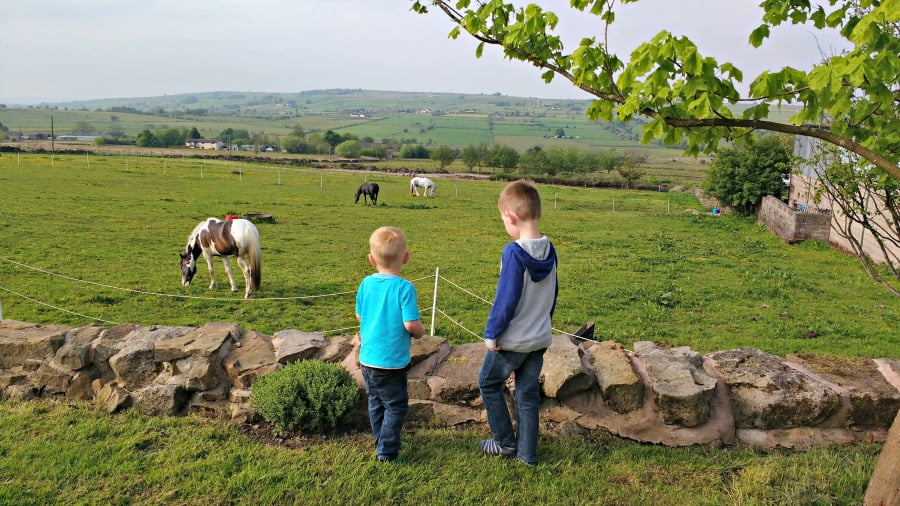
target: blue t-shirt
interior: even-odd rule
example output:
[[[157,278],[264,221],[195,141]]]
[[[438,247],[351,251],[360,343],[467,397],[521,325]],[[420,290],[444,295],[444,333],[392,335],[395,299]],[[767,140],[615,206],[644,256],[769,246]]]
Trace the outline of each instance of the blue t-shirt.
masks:
[[[419,320],[420,316],[417,305],[417,295],[414,285],[401,277],[389,274],[375,273],[363,279],[358,290],[356,300],[356,314],[360,315],[360,334],[361,340],[360,363],[370,367],[389,369],[402,369],[410,363],[410,352],[411,336],[404,326],[404,322]]]

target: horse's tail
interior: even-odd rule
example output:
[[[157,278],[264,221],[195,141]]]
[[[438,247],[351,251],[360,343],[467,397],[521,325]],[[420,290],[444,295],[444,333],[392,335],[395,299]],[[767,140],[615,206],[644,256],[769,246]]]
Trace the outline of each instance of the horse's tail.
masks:
[[[261,251],[258,232],[254,227],[252,233],[253,239],[248,249],[248,261],[251,272],[251,282],[253,291],[258,291],[261,284]]]

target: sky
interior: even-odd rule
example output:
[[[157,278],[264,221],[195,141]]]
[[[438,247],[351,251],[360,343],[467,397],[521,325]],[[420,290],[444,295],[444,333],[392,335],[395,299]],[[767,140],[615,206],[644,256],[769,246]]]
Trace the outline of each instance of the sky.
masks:
[[[454,41],[446,36],[453,26],[443,13],[434,9],[426,15],[410,12],[411,0],[191,0],[56,0],[24,1],[0,0],[0,103],[11,105],[78,100],[153,96],[216,91],[297,92],[318,89],[345,88],[374,90],[498,94],[538,98],[591,98],[562,78],[545,85],[537,68],[522,62],[505,60],[499,48],[487,46],[481,59],[475,57],[476,40],[464,35]],[[693,39],[702,55],[734,63],[746,76],[741,92],[760,71],[790,66],[806,71],[824,55],[845,49],[841,37],[802,26],[778,27],[761,48],[752,48],[746,40],[761,20],[760,0],[643,0],[619,7],[609,38],[610,47],[624,59],[633,49],[663,29]],[[567,0],[542,0],[539,5],[560,15],[558,30],[567,48],[574,48],[582,37],[600,35],[598,17],[569,10]]]

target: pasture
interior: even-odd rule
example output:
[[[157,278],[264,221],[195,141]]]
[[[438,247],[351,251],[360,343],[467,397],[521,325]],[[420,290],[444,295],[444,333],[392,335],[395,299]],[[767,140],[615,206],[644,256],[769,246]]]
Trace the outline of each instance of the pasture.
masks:
[[[436,199],[409,196],[408,179],[375,172],[339,172],[222,161],[144,157],[4,153],[0,160],[0,183],[5,197],[0,205],[0,294],[4,318],[79,326],[93,321],[199,326],[208,321],[232,321],[267,335],[286,328],[333,333],[355,333],[354,294],[360,280],[372,271],[366,260],[368,234],[382,224],[400,226],[408,236],[412,258],[402,273],[416,284],[425,325],[430,327],[435,268],[441,268],[434,333],[457,342],[474,341],[483,328],[498,271],[499,252],[507,240],[495,206],[502,183],[436,177]],[[900,302],[870,282],[852,258],[815,241],[789,247],[748,218],[708,215],[689,194],[601,190],[541,185],[544,204],[543,232],[552,237],[560,256],[560,300],[553,327],[571,333],[587,321],[595,321],[599,339],[616,339],[628,347],[636,340],[664,341],[703,352],[748,346],[779,355],[801,352],[900,358]],[[241,300],[243,285],[238,274],[238,293],[229,292],[220,260],[215,265],[220,289],[210,293],[203,265],[191,287],[180,286],[179,255],[195,223],[207,217],[251,212],[272,213],[276,223],[258,223],[262,247],[262,288],[248,301]],[[356,188],[368,179],[381,187],[378,206],[353,203]]]
[[[507,240],[494,203],[503,184],[436,177],[436,198],[409,197],[407,179],[371,172],[338,172],[219,161],[126,156],[15,154],[0,155],[0,298],[4,318],[79,326],[94,321],[196,326],[210,320],[230,321],[267,334],[283,329],[355,331],[353,294],[360,280],[372,271],[366,260],[368,234],[378,226],[392,224],[405,229],[413,256],[403,273],[415,282],[428,328],[435,267],[441,267],[437,307],[460,325],[439,314],[435,333],[456,342],[475,341],[483,325],[496,280],[500,250]],[[81,503],[278,504],[288,503],[397,504],[860,504],[881,445],[827,446],[805,452],[647,446],[610,436],[556,438],[542,430],[540,466],[534,469],[479,454],[476,443],[487,434],[485,427],[454,429],[420,428],[404,435],[403,464],[387,466],[374,461],[370,434],[320,438],[293,437],[267,445],[223,421],[198,418],[145,418],[129,410],[114,417],[85,404],[6,401],[0,404],[0,504]],[[867,279],[854,260],[817,241],[789,247],[746,218],[707,215],[688,194],[599,190],[541,185],[544,205],[543,231],[554,240],[560,257],[560,300],[553,327],[570,332],[592,319],[600,339],[665,341],[704,352],[747,345],[780,355],[796,351],[900,358],[900,304]],[[203,266],[191,287],[180,286],[179,256],[194,225],[205,217],[248,212],[273,213],[276,223],[259,223],[263,262],[262,288],[249,301],[228,290],[221,264],[215,265],[220,289],[210,294]],[[380,185],[379,206],[353,204],[355,190],[367,179]]]

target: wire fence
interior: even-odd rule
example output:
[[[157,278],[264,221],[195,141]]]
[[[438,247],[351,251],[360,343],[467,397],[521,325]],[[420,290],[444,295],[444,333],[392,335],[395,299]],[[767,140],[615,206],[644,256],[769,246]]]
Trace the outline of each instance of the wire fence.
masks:
[[[323,294],[287,297],[252,298],[246,299],[240,298],[206,297],[164,293],[127,288],[73,277],[51,271],[6,258],[0,256],[0,261],[45,275],[60,278],[72,282],[90,285],[137,295],[213,301],[225,301],[240,304],[246,304],[267,301],[282,301],[344,296],[356,293],[356,290],[343,291]],[[420,313],[431,315],[431,334],[434,334],[436,317],[440,315],[469,335],[482,339],[481,334],[469,329],[450,314],[453,310],[449,308],[439,308],[437,304],[440,281],[473,299],[490,306],[492,302],[440,274],[440,269],[436,267],[435,274],[413,279],[409,282],[415,283],[431,279],[435,280],[431,307],[423,308]],[[0,290],[33,303],[78,317],[114,325],[120,324],[118,322],[90,315],[43,301],[0,285]],[[317,330],[317,332],[327,334],[358,329],[357,325],[333,329]],[[585,340],[583,337],[554,328],[552,330],[558,333]],[[0,319],[3,319],[2,300],[0,298]]]

